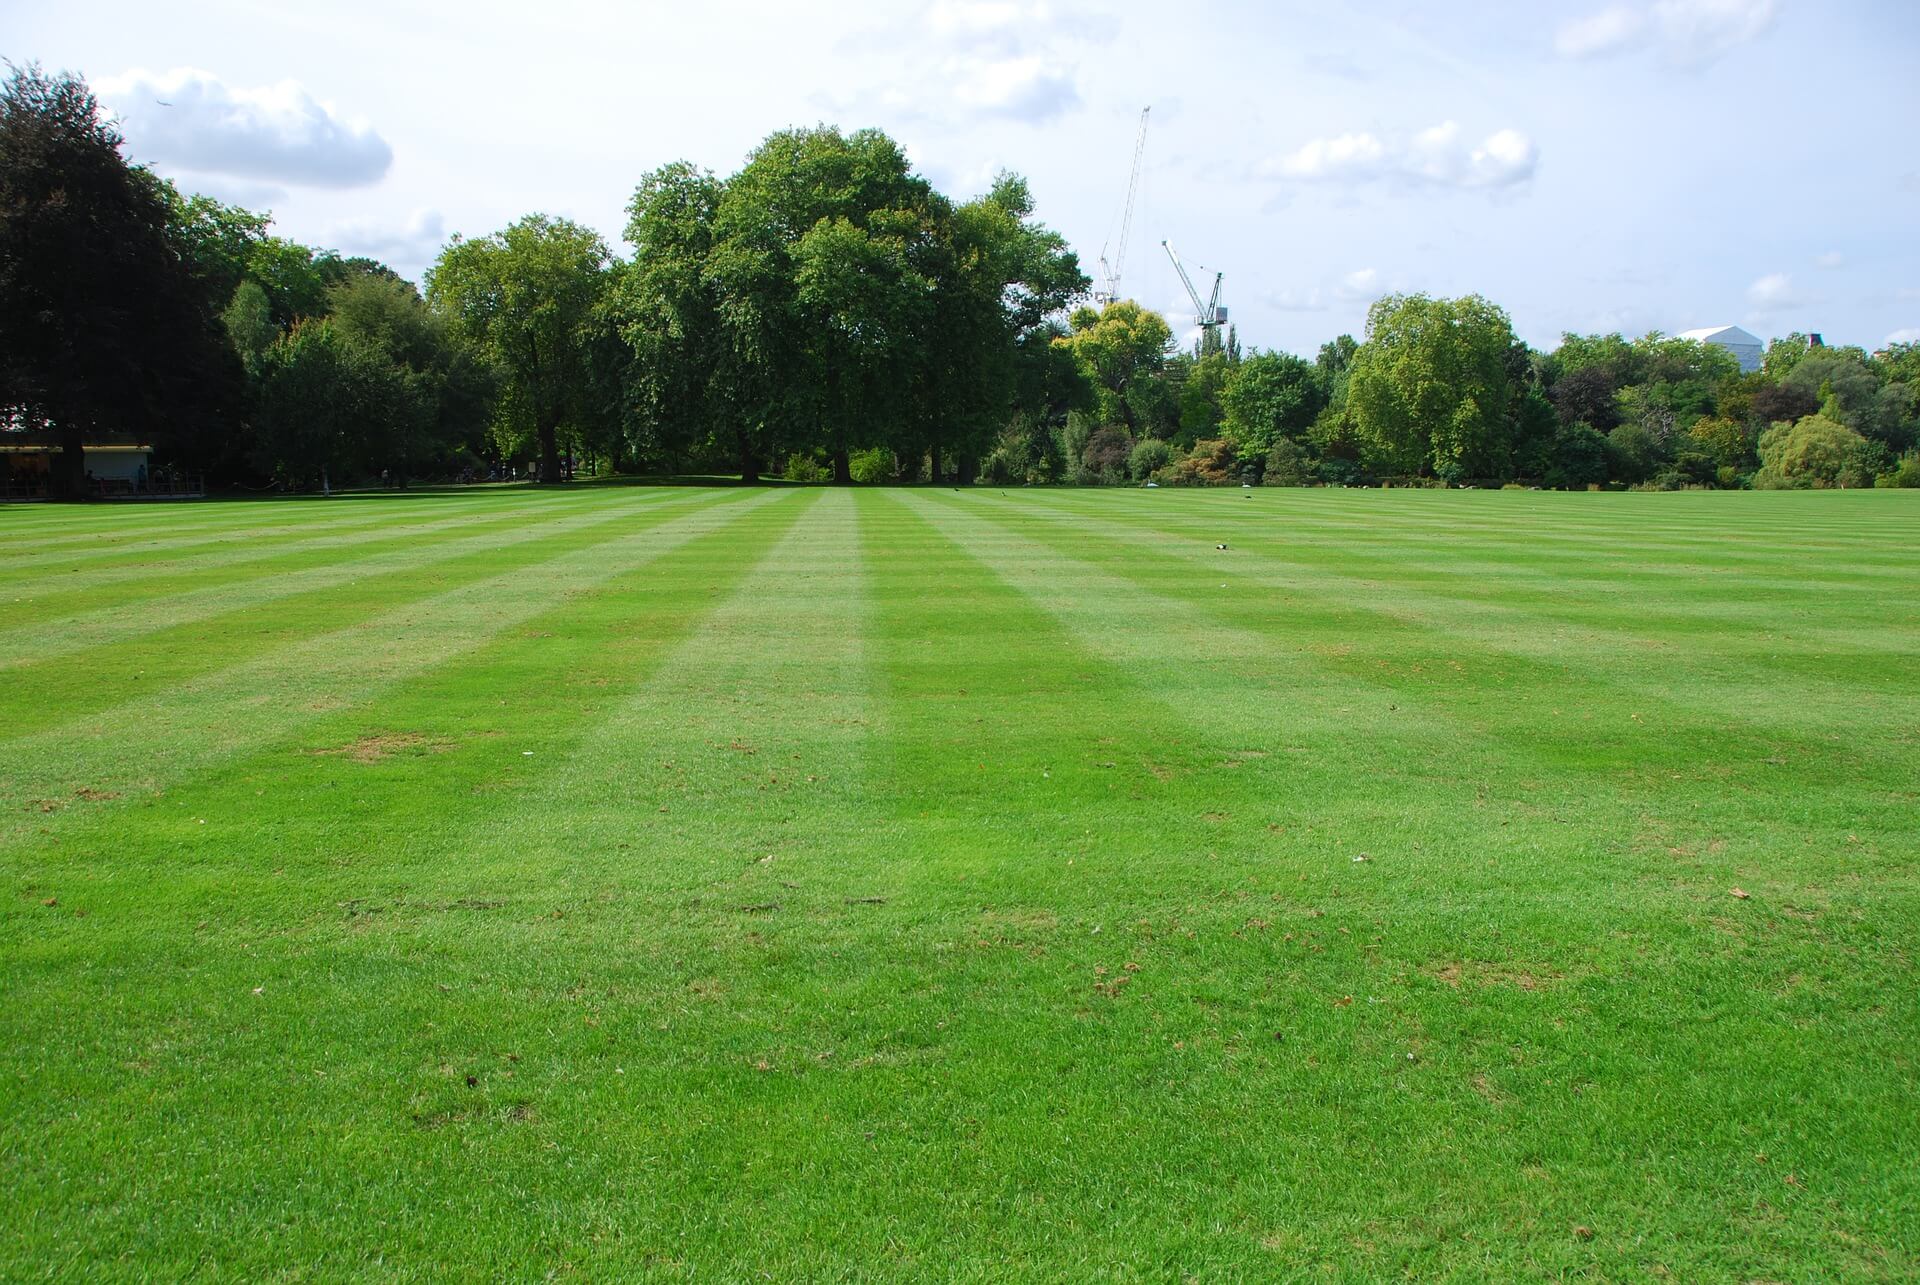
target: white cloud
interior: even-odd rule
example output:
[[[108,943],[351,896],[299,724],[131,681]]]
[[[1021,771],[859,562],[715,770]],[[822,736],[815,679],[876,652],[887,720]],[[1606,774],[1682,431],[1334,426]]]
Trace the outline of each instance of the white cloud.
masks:
[[[1354,184],[1380,180],[1395,180],[1461,188],[1497,188],[1513,186],[1531,178],[1537,166],[1538,150],[1527,136],[1514,129],[1502,129],[1472,146],[1463,141],[1458,123],[1449,120],[1403,140],[1385,139],[1366,131],[1312,140],[1290,153],[1261,165],[1260,172],[1272,177]]]
[[[117,109],[134,158],[189,171],[319,187],[353,187],[374,183],[384,177],[392,161],[391,147],[365,120],[346,120],[294,80],[259,88],[231,87],[205,71],[180,67],[161,74],[138,70],[100,81],[95,87],[101,99]]]
[[[1759,278],[1750,285],[1747,292],[1749,303],[1756,309],[1763,312],[1794,306],[1798,303],[1790,277],[1783,273],[1773,273]]]
[[[1920,343],[1920,327],[1909,327],[1894,331],[1886,336],[1884,343],[1888,345]]]
[[[1368,267],[1349,272],[1341,281],[1337,293],[1348,299],[1366,299],[1370,300],[1379,294],[1379,275],[1376,269]]]
[[[950,83],[955,101],[963,108],[979,114],[1004,116],[1036,123],[1053,118],[1078,105],[1081,100],[1070,69],[1041,55],[1030,54],[1003,58],[956,57],[946,60],[943,69]]]
[[[1688,66],[1702,66],[1770,31],[1778,15],[1778,0],[1653,0],[1650,4],[1613,6],[1561,25],[1555,36],[1555,49],[1565,58],[1609,57],[1656,43],[1671,61]]]
[[[419,209],[414,211],[403,225],[360,219],[344,221],[333,226],[329,239],[343,254],[368,256],[387,263],[406,275],[412,275],[434,259],[447,238],[444,218],[438,210]]]
[[[1555,48],[1563,57],[1578,58],[1595,57],[1622,51],[1642,43],[1647,33],[1649,22],[1645,13],[1633,8],[1613,7],[1583,18],[1570,21],[1562,25],[1555,37]]]
[[[1818,255],[1815,259],[1816,266],[1823,270],[1834,270],[1842,267],[1845,263],[1844,255],[1837,251],[1830,251]]]

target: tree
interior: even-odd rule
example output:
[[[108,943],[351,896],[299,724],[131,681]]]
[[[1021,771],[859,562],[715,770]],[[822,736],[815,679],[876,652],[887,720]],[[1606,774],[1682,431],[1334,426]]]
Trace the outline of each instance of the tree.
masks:
[[[1584,423],[1602,433],[1609,431],[1621,421],[1617,401],[1618,386],[1612,372],[1606,365],[1597,363],[1580,367],[1564,375],[1551,386],[1550,398],[1561,421],[1566,424]]]
[[[222,315],[222,323],[234,348],[249,372],[256,371],[263,356],[281,334],[272,319],[269,303],[265,292],[257,283],[250,280],[242,280],[234,291],[229,305]]]
[[[1862,435],[1829,417],[1814,414],[1792,424],[1777,424],[1761,435],[1757,448],[1763,467],[1754,479],[1754,486],[1764,489],[1871,485],[1876,452]]]
[[[30,66],[12,71],[0,93],[0,405],[26,422],[49,427],[59,434],[58,488],[71,498],[87,494],[83,440],[99,430],[132,431],[179,450],[193,449],[226,422],[238,394],[240,371],[211,300],[169,234],[168,207],[158,180],[122,159],[120,134],[101,117],[95,98],[81,79],[68,75],[51,77]]]
[[[1913,389],[1907,384],[1884,384],[1881,369],[1858,348],[1822,348],[1807,353],[1782,380],[1782,388],[1798,390],[1806,398],[1822,404],[1830,397],[1834,403],[1832,417],[1869,439],[1875,440],[1897,452],[1912,444]]]
[[[1355,354],[1348,397],[1356,430],[1391,470],[1450,479],[1501,476],[1508,469],[1518,395],[1524,390],[1525,350],[1514,337],[1506,313],[1479,296],[1441,301],[1422,295],[1389,295],[1370,308],[1366,341]]]
[[[1227,381],[1221,398],[1225,409],[1224,436],[1233,443],[1242,459],[1266,456],[1278,441],[1304,436],[1325,404],[1325,385],[1314,365],[1290,353],[1257,351],[1245,358]]]
[[[403,487],[409,477],[418,476],[475,428],[490,399],[491,388],[484,367],[448,334],[445,319],[429,310],[414,287],[396,276],[361,273],[333,287],[329,297],[331,328],[356,351],[354,360],[386,367],[377,373],[353,368],[365,379],[397,391],[387,402],[370,408],[365,450],[367,466],[388,470]]]
[[[538,446],[541,482],[560,481],[559,439],[562,428],[577,427],[606,409],[594,396],[587,353],[607,279],[608,249],[597,233],[569,221],[534,213],[498,233],[476,240],[453,239],[428,275],[428,300],[447,320],[451,333],[483,354],[500,373],[500,389],[495,412],[496,433],[512,442],[532,437]]]
[[[1152,385],[1164,368],[1173,336],[1163,317],[1131,300],[1111,302],[1098,311],[1086,306],[1072,313],[1070,334],[1056,341],[1086,365],[1099,395],[1099,412],[1103,421],[1121,421],[1130,437],[1142,437],[1152,404]]]

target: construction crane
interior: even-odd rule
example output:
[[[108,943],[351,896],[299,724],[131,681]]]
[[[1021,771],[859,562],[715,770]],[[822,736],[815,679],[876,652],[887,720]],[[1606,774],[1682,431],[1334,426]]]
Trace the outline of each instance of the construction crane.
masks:
[[[1203,337],[1210,337],[1228,321],[1228,309],[1219,304],[1224,273],[1216,272],[1210,297],[1204,304],[1177,252],[1169,241],[1163,240],[1161,244],[1166,251],[1195,309],[1196,321],[1203,331]]]
[[[1108,244],[1103,244],[1099,257],[1100,275],[1105,288],[1094,293],[1095,303],[1105,305],[1118,301],[1121,277],[1124,270],[1136,194],[1140,177],[1150,111],[1149,105],[1141,113],[1121,222],[1118,242],[1111,261],[1108,256]]]

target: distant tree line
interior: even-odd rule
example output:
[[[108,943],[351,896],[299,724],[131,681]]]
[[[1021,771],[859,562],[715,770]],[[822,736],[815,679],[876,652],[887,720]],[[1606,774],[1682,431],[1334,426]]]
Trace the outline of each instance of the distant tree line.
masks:
[[[1770,344],[1762,370],[1744,375],[1726,350],[1663,336],[1569,335],[1549,354],[1519,342],[1505,313],[1484,299],[1391,295],[1372,306],[1363,340],[1341,335],[1307,357],[1242,348],[1232,331],[1181,350],[1164,317],[1129,300],[1083,307],[1089,281],[1061,237],[1036,220],[1028,183],[1003,173],[984,196],[959,203],[935,191],[885,133],[819,127],[774,133],[728,178],[679,161],[643,175],[630,204],[625,259],[588,228],[536,213],[487,238],[452,240],[426,275],[425,295],[386,266],[273,236],[269,217],[180,191],[122,156],[122,140],[79,79],[13,70],[0,94],[0,429],[52,429],[63,441],[61,488],[84,493],[79,444],[93,431],[131,431],[225,486],[302,489],[362,482],[608,472],[717,472],[843,482],[938,480],[1084,484],[1361,484],[1721,487],[1920,485],[1920,347],[1825,348],[1797,334]]]

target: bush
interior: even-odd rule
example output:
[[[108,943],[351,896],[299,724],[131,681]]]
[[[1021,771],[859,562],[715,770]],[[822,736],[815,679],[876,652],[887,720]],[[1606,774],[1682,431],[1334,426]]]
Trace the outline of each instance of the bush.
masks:
[[[1920,488],[1920,452],[1910,452],[1900,458],[1892,470],[1880,476],[1876,481],[1877,486],[1895,488]]]
[[[1079,457],[1084,469],[1097,474],[1125,475],[1134,444],[1121,428],[1114,426],[1105,426],[1095,431],[1089,436]]]
[[[1274,443],[1266,458],[1263,484],[1271,486],[1304,486],[1312,484],[1316,479],[1313,461],[1306,450],[1297,442],[1286,438],[1282,438]]]
[[[1175,462],[1166,470],[1167,480],[1174,485],[1205,486],[1235,485],[1240,479],[1238,462],[1232,443],[1224,439],[1197,441],[1191,454]]]
[[[821,483],[830,480],[832,474],[826,465],[810,454],[797,452],[789,456],[781,475],[785,480],[803,483]]]
[[[853,453],[849,461],[849,468],[852,480],[860,484],[873,484],[892,481],[897,474],[897,464],[891,451],[880,446]]]
[[[1133,447],[1128,458],[1128,471],[1135,480],[1145,481],[1173,463],[1177,453],[1171,443],[1158,439],[1148,438],[1140,441]]]
[[[1874,459],[1878,453],[1860,434],[1824,415],[1809,415],[1792,424],[1776,423],[1759,437],[1758,452],[1764,466],[1753,480],[1756,489],[1851,487],[1871,485]]]

